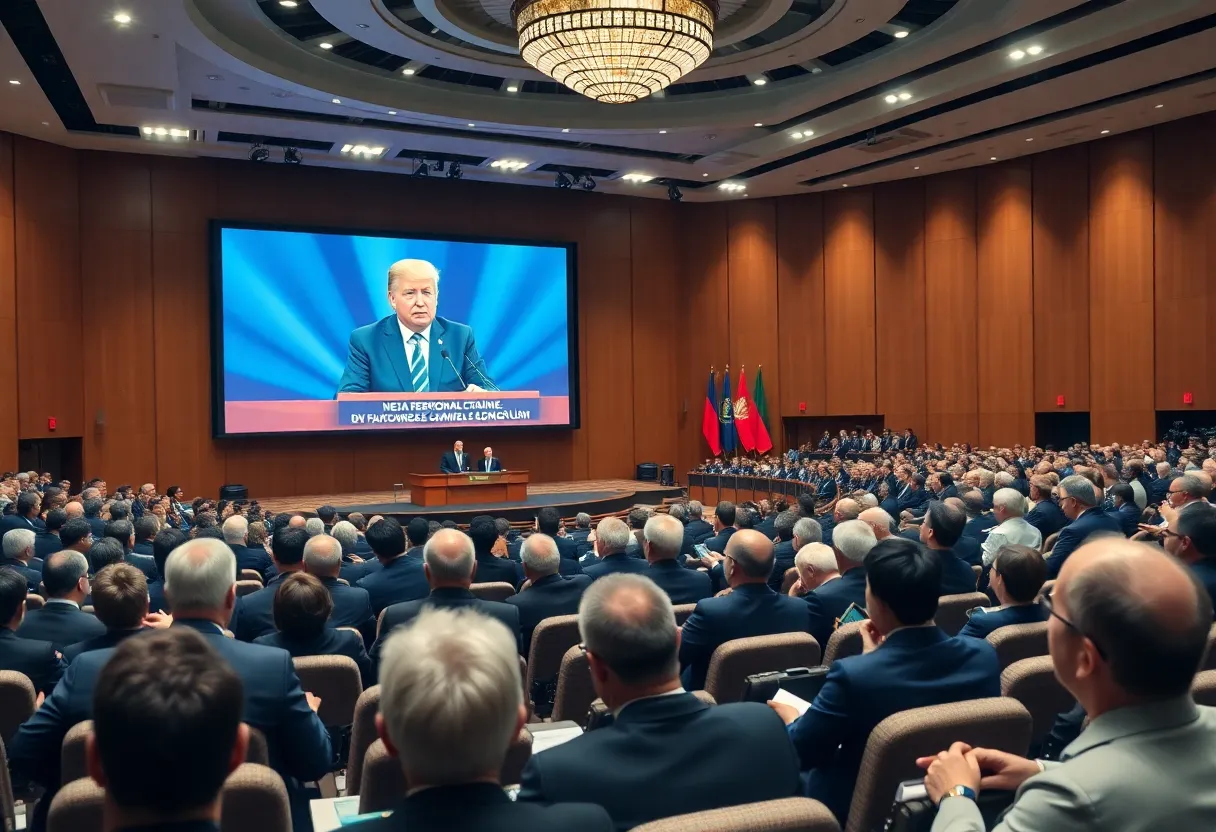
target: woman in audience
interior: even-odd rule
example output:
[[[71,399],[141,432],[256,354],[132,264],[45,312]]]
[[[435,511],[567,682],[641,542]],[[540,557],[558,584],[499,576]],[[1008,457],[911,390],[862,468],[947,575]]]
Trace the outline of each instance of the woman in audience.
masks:
[[[343,655],[353,659],[358,666],[364,687],[375,684],[371,662],[366,652],[362,636],[354,629],[329,627],[328,622],[333,609],[333,601],[327,588],[313,575],[297,571],[282,580],[276,592],[273,605],[274,622],[278,632],[258,637],[253,643],[278,647],[287,651],[294,657],[325,655]]]

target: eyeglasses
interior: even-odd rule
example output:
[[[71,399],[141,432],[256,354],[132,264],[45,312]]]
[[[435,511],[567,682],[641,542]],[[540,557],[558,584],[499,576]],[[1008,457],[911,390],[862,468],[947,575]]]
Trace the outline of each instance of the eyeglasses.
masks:
[[[1106,660],[1107,656],[1106,652],[1098,642],[1091,636],[1085,633],[1073,623],[1055,611],[1053,599],[1054,586],[1045,592],[1041,597],[1040,602],[1049,615],[1059,620],[1067,627],[1072,630],[1078,635],[1091,641],[1094,645],[1100,657]]]

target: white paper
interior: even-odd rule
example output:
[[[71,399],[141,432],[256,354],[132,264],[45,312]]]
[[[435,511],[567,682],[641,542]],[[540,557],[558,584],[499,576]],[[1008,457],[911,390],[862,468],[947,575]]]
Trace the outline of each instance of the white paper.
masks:
[[[533,733],[532,754],[535,755],[569,741],[581,735],[583,731],[579,726],[575,725],[573,727],[557,728],[550,730],[537,731]]]
[[[776,694],[773,696],[772,701],[787,705],[796,709],[801,716],[810,707],[811,703],[795,695],[784,689],[779,688]]]

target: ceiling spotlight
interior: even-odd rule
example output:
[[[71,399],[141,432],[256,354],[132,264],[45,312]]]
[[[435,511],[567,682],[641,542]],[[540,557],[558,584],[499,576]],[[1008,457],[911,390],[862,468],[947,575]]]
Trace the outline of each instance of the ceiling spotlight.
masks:
[[[334,48],[333,44],[329,42],[321,42],[318,47],[324,50],[330,50]]]
[[[447,178],[455,180],[462,178],[463,173],[461,164],[457,161],[451,161],[448,165],[447,173],[446,174]]]
[[[162,127],[158,127],[153,130],[155,135],[160,136],[165,136],[169,134],[167,128]]]
[[[1110,129],[1105,129],[1101,131],[1100,132],[1101,135],[1105,135],[1110,133]]]
[[[340,105],[342,103],[340,99],[338,98],[333,98],[332,100],[331,98],[331,103]]]
[[[146,126],[142,128],[142,133],[145,135],[149,135],[153,134],[154,130],[152,127]]]
[[[843,183],[842,186],[844,188],[846,188],[850,186],[846,183]]]
[[[299,149],[294,147],[285,147],[283,153],[283,160],[284,164],[293,165],[300,165],[302,162],[302,155]]]
[[[726,181],[728,182],[723,182],[718,185],[719,190],[725,191],[731,193],[737,193],[746,190],[746,185],[739,183]]]
[[[646,183],[651,181],[655,178],[653,176],[641,173],[628,173],[621,177],[625,181],[636,183]]]
[[[416,167],[412,175],[416,177],[429,177],[430,171],[430,167],[425,159],[414,159]]]
[[[517,93],[519,89],[517,85],[512,84],[505,89],[509,93]]]
[[[898,97],[900,101],[905,101],[910,100],[912,96],[911,93],[905,91],[900,93],[899,93]]]
[[[667,185],[667,192],[669,200],[675,202],[679,202],[683,199],[683,194],[677,185],[673,182],[669,181]]]
[[[119,25],[129,25],[132,21],[132,17],[126,13],[121,12],[114,14],[112,20]]]
[[[22,83],[20,80],[14,79],[10,79],[9,82],[12,85],[18,86]]]
[[[895,94],[890,94],[884,97],[885,102],[889,104],[894,104],[898,102],[898,98]]]
[[[709,175],[708,173],[704,173],[703,172],[702,177],[708,177]]]
[[[993,156],[994,157],[990,157],[990,161],[997,161],[997,157]]]
[[[920,170],[920,166],[914,166],[914,170]]]
[[[1031,142],[1034,140],[1033,137],[1029,137],[1024,140],[1027,142]]]
[[[666,134],[668,131],[665,129],[661,129],[659,132],[659,134]]]
[[[756,86],[763,86],[767,84],[767,79],[763,77],[759,77],[753,80],[753,84]]]
[[[408,67],[402,70],[403,75],[409,76],[413,76],[417,71],[413,68]]]
[[[1032,45],[1026,49],[1027,54],[1033,56],[1037,56],[1043,52],[1043,47],[1038,45]]]
[[[791,134],[791,138],[796,139],[794,140],[799,140],[803,138],[803,133],[797,131]]]
[[[571,176],[563,171],[559,171],[556,175],[554,185],[561,190],[570,189],[573,185],[573,180]]]
[[[590,174],[584,174],[580,177],[581,181],[581,186],[584,190],[589,192],[595,190],[597,184]]]
[[[1155,104],[1155,109],[1160,109],[1164,107],[1164,104],[1157,104],[1156,106]],[[20,83],[18,82],[9,82],[12,83]]]
[[[1026,54],[1022,49],[1018,49],[1009,53],[1009,57],[1014,60],[1020,60],[1024,58]]]
[[[396,110],[390,110],[386,113],[391,116],[395,116],[398,114]]]
[[[222,80],[222,76],[217,74],[209,74],[205,77],[210,81],[218,81]]]
[[[297,0],[279,0],[279,5],[288,8],[296,8],[298,4]]]
[[[909,34],[908,30],[899,30],[893,33],[893,37],[897,39],[901,39],[906,38]]]
[[[568,133],[570,132],[569,128],[564,128],[560,131],[563,133]]]
[[[529,163],[521,160],[505,159],[500,159],[492,162],[490,167],[500,169],[512,172],[521,170],[527,167]]]
[[[758,128],[763,127],[763,123],[761,122],[756,122],[753,126]]]
[[[268,161],[270,157],[270,149],[260,142],[256,142],[247,154],[250,161],[260,163]]]

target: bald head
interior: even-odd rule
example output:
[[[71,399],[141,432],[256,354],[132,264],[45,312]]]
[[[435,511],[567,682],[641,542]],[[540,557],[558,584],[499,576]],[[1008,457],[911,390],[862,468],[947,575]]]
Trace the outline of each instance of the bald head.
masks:
[[[306,519],[301,515],[293,515],[288,522],[288,526],[291,528],[306,528]]]
[[[75,501],[67,503],[64,507],[68,519],[78,518],[83,517],[84,511],[82,503]]]
[[[677,558],[683,543],[683,524],[675,518],[664,514],[657,514],[647,520],[644,527],[644,544],[646,558],[651,563],[660,560]]]
[[[425,544],[423,555],[425,566],[432,588],[443,586],[462,586],[466,587],[472,583],[475,565],[475,553],[473,541],[470,537],[457,529],[445,529],[438,530]]]
[[[839,522],[857,519],[861,511],[861,507],[857,501],[851,498],[843,498],[838,500],[834,512],[836,521]]]
[[[858,519],[864,522],[872,528],[877,542],[891,536],[892,517],[882,508],[869,508],[860,513]]]
[[[774,559],[773,554],[774,543],[762,533],[751,529],[745,529],[736,532],[727,543],[725,553],[734,565],[731,569],[732,585],[739,583],[757,583],[767,581],[772,571]]]

